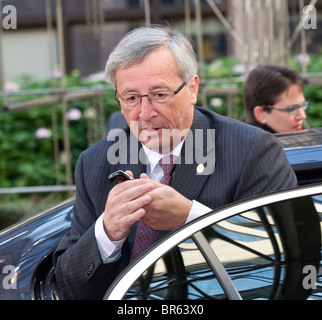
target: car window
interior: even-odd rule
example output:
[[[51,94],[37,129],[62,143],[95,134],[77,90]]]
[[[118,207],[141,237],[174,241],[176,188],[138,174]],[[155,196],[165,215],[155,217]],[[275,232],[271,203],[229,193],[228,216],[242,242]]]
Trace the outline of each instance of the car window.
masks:
[[[191,300],[208,299],[218,300],[231,298],[237,292],[242,299],[312,299],[322,296],[317,283],[322,282],[320,265],[322,206],[322,196],[316,196],[283,201],[238,214],[211,225],[190,236],[158,260],[141,275],[133,284],[125,295],[123,299],[156,299],[160,300],[187,299]]]

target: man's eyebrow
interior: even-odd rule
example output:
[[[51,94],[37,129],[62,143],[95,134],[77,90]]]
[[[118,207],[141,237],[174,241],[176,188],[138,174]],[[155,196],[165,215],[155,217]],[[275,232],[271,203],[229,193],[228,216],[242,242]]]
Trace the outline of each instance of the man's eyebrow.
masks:
[[[122,90],[122,92],[121,92],[117,90],[119,94],[132,94],[130,93],[135,94],[139,94],[138,91],[135,90],[130,88],[124,88],[126,89]]]
[[[164,84],[161,84],[151,87],[151,90],[149,91],[162,90],[171,90],[171,89],[168,85]]]
[[[163,90],[172,90],[168,85],[164,84],[160,84],[158,85],[152,86],[148,92],[141,94],[146,94],[152,92],[152,91]],[[119,94],[140,94],[137,90],[129,88],[125,88],[125,90],[121,93]]]

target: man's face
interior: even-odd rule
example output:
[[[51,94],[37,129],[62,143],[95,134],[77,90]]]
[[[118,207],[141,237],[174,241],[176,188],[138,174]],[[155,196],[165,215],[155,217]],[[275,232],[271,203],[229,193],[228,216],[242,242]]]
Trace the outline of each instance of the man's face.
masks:
[[[286,112],[281,111],[272,109],[271,112],[265,114],[265,118],[266,124],[272,128],[275,131],[279,133],[284,132],[289,132],[301,130],[303,122],[306,118],[306,113],[301,107],[296,114],[290,114]],[[282,93],[277,102],[273,107],[276,107],[281,109],[285,109],[291,106],[296,105],[301,105],[305,100],[302,88],[297,85],[291,85],[287,90]]]
[[[172,150],[176,145],[177,139],[169,138],[169,133],[179,132],[183,132],[190,129],[193,118],[193,107],[197,100],[199,79],[196,74],[192,80],[175,95],[173,96],[168,104],[160,106],[153,105],[147,97],[141,97],[141,103],[135,108],[130,110],[122,106],[121,101],[121,111],[132,131],[138,140],[154,151],[162,153],[166,153]],[[117,70],[116,74],[117,94],[121,95],[128,94],[138,94],[145,95],[153,91],[177,90],[183,82],[183,79],[178,75],[176,63],[172,54],[165,48],[161,48],[147,56],[143,62],[130,67]]]

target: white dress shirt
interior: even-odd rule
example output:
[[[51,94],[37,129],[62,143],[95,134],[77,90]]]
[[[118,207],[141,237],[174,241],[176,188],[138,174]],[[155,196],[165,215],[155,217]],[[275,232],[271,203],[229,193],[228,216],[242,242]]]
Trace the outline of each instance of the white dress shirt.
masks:
[[[116,261],[120,256],[121,252],[121,248],[126,238],[118,241],[111,241],[107,236],[104,230],[103,221],[103,213],[97,220],[95,224],[95,235],[99,251],[103,262],[106,263]],[[166,155],[157,153],[149,149],[143,145],[143,148],[148,159],[147,174],[151,180],[160,182],[163,176],[163,171],[159,164],[159,160]],[[208,212],[212,211],[211,209],[197,201],[193,200],[192,206],[189,213],[187,218],[186,223]],[[175,156],[179,157],[184,141],[183,141],[170,153]]]

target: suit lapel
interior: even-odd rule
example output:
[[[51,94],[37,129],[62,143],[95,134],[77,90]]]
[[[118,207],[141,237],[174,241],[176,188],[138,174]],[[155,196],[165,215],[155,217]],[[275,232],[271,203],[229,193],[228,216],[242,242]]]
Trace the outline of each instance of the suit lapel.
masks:
[[[174,174],[170,185],[175,188],[179,192],[186,197],[190,199],[196,199],[200,193],[209,176],[215,170],[215,130],[210,128],[208,118],[196,109],[194,109],[194,118],[190,133],[187,137],[182,149],[180,160],[176,166]]]

